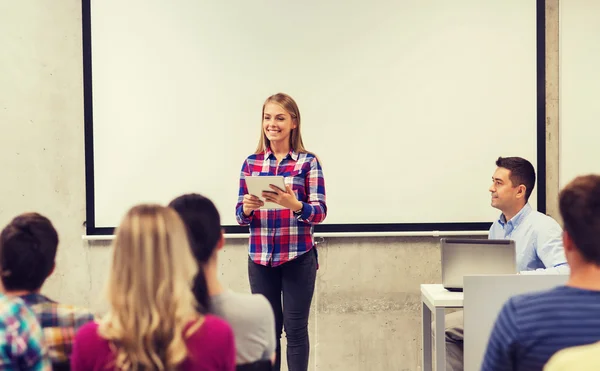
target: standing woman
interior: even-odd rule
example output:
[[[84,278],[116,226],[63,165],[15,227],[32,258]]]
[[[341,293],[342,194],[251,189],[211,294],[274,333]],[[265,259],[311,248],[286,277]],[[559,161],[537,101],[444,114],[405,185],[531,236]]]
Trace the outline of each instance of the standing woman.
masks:
[[[239,225],[249,225],[250,234],[248,272],[252,292],[262,294],[268,299],[274,310],[277,342],[277,355],[274,370],[280,370],[280,339],[283,326],[286,332],[287,346],[287,361],[289,371],[306,371],[308,367],[309,353],[308,320],[315,282],[317,266],[317,254],[313,235],[314,225],[322,222],[326,216],[325,188],[323,174],[317,157],[304,148],[301,133],[300,113],[294,100],[286,94],[280,93],[268,97],[263,106],[262,115],[261,136],[255,153],[249,156],[243,163],[240,180],[239,197],[235,212]],[[262,192],[265,200],[282,205],[285,209],[259,209],[264,204],[258,197],[248,194],[244,177],[254,175],[280,175],[285,177],[286,190],[271,186],[273,192]]]
[[[109,275],[108,297],[110,306],[108,313],[99,323],[90,322],[82,327],[77,333],[71,360],[71,370],[100,371],[104,370],[135,371],[187,371],[235,371],[235,345],[232,330],[225,321],[215,316],[199,314],[191,288],[192,279],[199,270],[190,248],[186,228],[175,210],[157,205],[141,205],[133,208],[127,213],[117,230],[114,243],[112,265]]]

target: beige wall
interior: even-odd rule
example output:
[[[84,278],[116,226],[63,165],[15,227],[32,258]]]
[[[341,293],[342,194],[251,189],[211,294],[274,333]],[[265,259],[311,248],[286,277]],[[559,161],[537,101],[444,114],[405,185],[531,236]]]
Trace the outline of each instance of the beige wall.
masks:
[[[44,292],[58,300],[88,306],[97,311],[104,310],[102,291],[109,261],[107,243],[83,243],[85,212],[82,79],[81,10],[79,0],[63,0],[56,2],[34,1],[0,3],[0,44],[3,48],[0,64],[0,159],[2,166],[0,224],[4,225],[15,214],[31,209],[42,212],[54,221],[60,233],[61,242],[56,271],[44,288]],[[434,238],[330,238],[320,246],[320,265],[311,321],[311,369],[328,370],[416,370],[420,368],[420,317],[419,284],[440,282],[438,240]],[[547,0],[548,90],[547,145],[548,211],[556,216],[556,196],[558,189],[558,54],[558,0]],[[248,290],[246,270],[246,241],[229,241],[221,259],[221,270],[224,281],[234,290]]]

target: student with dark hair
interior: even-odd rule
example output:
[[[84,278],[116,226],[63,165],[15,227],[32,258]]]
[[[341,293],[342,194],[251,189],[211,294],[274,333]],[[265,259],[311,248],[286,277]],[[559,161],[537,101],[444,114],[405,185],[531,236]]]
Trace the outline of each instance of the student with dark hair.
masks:
[[[545,273],[568,273],[568,267],[562,245],[562,230],[559,224],[552,218],[533,209],[528,202],[535,184],[535,172],[531,162],[519,157],[499,157],[496,162],[497,168],[492,178],[492,185],[489,190],[491,194],[491,205],[501,211],[501,215],[493,224],[489,233],[489,239],[510,239],[515,241],[517,256],[517,269],[522,272],[538,270],[545,270]]]
[[[270,304],[262,294],[246,294],[236,293],[223,287],[218,278],[218,255],[224,244],[224,237],[222,233],[219,214],[214,204],[207,198],[197,194],[187,194],[174,199],[169,206],[177,211],[188,228],[191,249],[200,267],[194,283],[193,290],[198,302],[204,302],[209,311],[225,319],[231,326],[234,332],[236,347],[236,362],[239,366],[264,361],[270,367],[275,355],[275,324],[273,311]]]
[[[541,370],[553,354],[564,348],[600,342],[600,237],[600,175],[589,175],[576,178],[563,189],[559,196],[559,206],[565,229],[563,236],[564,249],[570,268],[570,276],[566,285],[542,292],[515,296],[509,299],[504,305],[495,323],[485,354],[482,370],[525,370],[532,371]],[[582,369],[574,364],[569,369],[577,370]]]
[[[569,270],[562,243],[562,230],[559,224],[552,218],[533,209],[528,202],[534,188],[536,175],[533,165],[527,160],[519,157],[499,157],[496,162],[497,167],[492,177],[492,184],[489,189],[491,196],[491,206],[501,211],[499,218],[493,223],[489,231],[489,239],[509,239],[515,241],[517,270],[522,274],[568,274]],[[457,311],[446,316],[446,369],[455,371],[463,369],[463,347],[464,343],[463,322],[463,311]]]
[[[27,213],[15,217],[4,229],[0,235],[0,264],[2,284],[6,295],[21,298],[31,309],[35,313],[44,333],[45,342],[48,347],[50,358],[56,370],[69,364],[69,360],[76,331],[84,324],[95,318],[88,310],[56,302],[39,293],[45,281],[54,271],[56,254],[59,241],[58,235],[52,223],[45,217],[37,213]]]

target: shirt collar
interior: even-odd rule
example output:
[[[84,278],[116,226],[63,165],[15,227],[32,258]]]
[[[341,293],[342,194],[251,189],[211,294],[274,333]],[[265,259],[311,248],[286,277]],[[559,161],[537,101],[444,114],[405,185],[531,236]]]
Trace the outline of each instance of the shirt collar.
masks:
[[[509,221],[508,222],[510,223],[515,227],[519,225],[525,218],[525,217],[531,213],[532,209],[532,208],[528,203]],[[505,214],[501,214],[498,221],[503,226],[507,223],[506,219],[504,215]]]
[[[29,293],[31,294],[21,295],[20,298],[29,306],[46,302],[53,302],[53,301],[43,295],[36,293]]]
[[[291,147],[289,152],[287,156],[286,157],[288,156],[294,160],[295,161],[299,160],[298,159],[299,154],[294,150]],[[265,158],[269,158],[272,154],[274,156],[273,152],[271,151],[270,147],[267,147],[264,152]]]

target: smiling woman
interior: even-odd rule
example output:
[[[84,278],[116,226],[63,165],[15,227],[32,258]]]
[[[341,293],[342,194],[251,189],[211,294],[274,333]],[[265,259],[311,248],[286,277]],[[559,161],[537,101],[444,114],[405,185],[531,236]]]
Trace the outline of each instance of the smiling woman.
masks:
[[[248,270],[252,292],[263,294],[269,301],[275,314],[277,347],[276,371],[280,369],[280,339],[284,323],[286,328],[288,369],[292,371],[307,371],[309,356],[308,319],[314,289],[317,265],[317,254],[313,236],[314,225],[322,222],[326,217],[325,188],[323,174],[317,157],[305,149],[302,141],[300,113],[296,103],[289,95],[279,93],[267,98],[263,106],[260,138],[257,150],[244,161],[241,172],[238,202],[236,208],[236,217],[239,225],[249,225],[250,235]],[[273,192],[263,192],[262,197],[284,207],[279,209],[267,209],[262,201],[255,195],[248,194],[245,176],[280,175],[285,176],[286,190],[271,185]],[[282,292],[285,305],[282,309]]]

